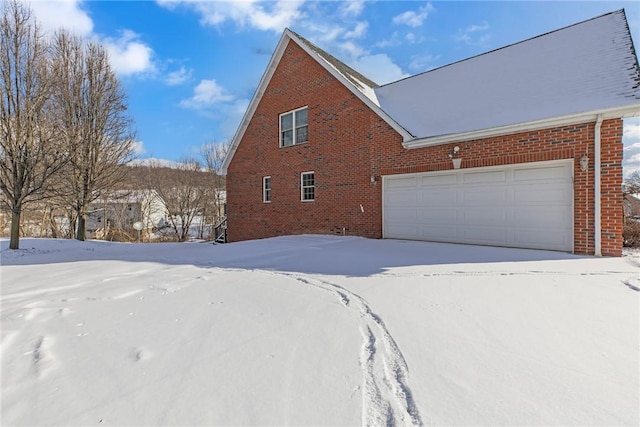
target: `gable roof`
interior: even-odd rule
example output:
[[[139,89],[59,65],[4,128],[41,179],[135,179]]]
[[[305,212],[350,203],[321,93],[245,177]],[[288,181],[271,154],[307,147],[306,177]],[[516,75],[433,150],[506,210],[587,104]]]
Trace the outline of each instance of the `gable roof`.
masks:
[[[253,97],[230,144],[229,150],[221,168],[221,174],[225,174],[233,156],[243,136],[277,66],[289,42],[295,43],[346,87],[401,135],[405,141],[414,137],[402,127],[379,107],[374,90],[378,85],[361,74],[289,29],[285,29],[264,73]]]
[[[379,85],[357,71],[348,66],[330,54],[310,42],[291,30],[291,33],[318,55],[321,59],[325,61],[374,103],[379,106],[378,102],[376,98],[374,89],[378,87]]]
[[[597,114],[609,114],[612,118],[640,113],[640,72],[624,11],[620,10],[414,76],[376,88],[376,95],[382,109],[418,138],[404,147],[434,145],[428,142],[442,143],[450,135],[459,140],[467,132],[470,140],[482,135],[476,131],[492,129],[500,132],[524,123],[529,129],[538,121],[543,128],[553,125],[547,121],[565,118],[573,123],[594,120]]]
[[[595,121],[597,117],[605,118],[640,116],[640,70],[624,10],[619,10],[467,59],[385,85],[380,86],[289,29],[285,30],[231,143],[220,173],[225,174],[233,156],[289,42],[295,43],[329,72],[402,136],[404,148],[414,148],[576,123]]]

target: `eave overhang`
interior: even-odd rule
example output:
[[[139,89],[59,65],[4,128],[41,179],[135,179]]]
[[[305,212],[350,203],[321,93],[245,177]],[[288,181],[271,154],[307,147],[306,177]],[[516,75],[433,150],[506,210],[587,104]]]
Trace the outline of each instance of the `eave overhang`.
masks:
[[[441,145],[449,143],[483,139],[493,137],[548,128],[552,128],[575,124],[591,122],[595,122],[599,114],[604,120],[616,118],[623,118],[640,116],[640,103],[636,103],[628,106],[594,111],[546,119],[484,129],[467,132],[450,134],[421,138],[415,138],[411,140],[403,142],[403,147],[407,149],[414,149]]]

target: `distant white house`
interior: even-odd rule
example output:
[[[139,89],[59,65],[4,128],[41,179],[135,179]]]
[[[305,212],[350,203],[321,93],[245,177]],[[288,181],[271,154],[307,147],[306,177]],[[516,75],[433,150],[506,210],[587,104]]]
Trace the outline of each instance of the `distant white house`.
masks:
[[[106,197],[97,200],[92,203],[87,218],[87,231],[100,238],[99,234],[106,234],[111,227],[126,230],[132,229],[134,223],[139,222],[143,223],[143,230],[149,232],[164,226],[167,220],[168,212],[162,199],[155,190],[119,190]]]

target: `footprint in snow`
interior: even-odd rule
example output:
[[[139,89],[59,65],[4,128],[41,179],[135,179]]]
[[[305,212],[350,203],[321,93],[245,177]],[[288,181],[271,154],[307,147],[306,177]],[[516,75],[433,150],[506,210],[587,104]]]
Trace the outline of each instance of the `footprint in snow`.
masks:
[[[640,292],[640,280],[635,280],[632,278],[630,279],[626,279],[628,280],[621,282],[630,289],[637,292]]]
[[[50,337],[40,336],[35,341],[30,351],[26,352],[25,355],[31,357],[31,367],[32,371],[36,377],[40,377],[45,374],[48,370],[52,369],[54,364],[54,359],[52,355],[51,349],[54,340]]]
[[[138,362],[148,360],[151,356],[152,358],[152,353],[141,347],[135,347],[130,350],[130,354],[129,355],[131,359],[135,362]]]

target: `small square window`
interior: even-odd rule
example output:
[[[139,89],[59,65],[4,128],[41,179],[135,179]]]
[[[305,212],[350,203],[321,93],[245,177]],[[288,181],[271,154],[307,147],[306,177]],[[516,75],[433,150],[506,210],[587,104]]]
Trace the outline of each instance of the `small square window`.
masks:
[[[301,201],[311,201],[315,200],[315,185],[314,172],[305,172],[301,174]]]
[[[270,203],[271,201],[271,178],[270,176],[267,176],[263,177],[263,202],[266,203]]]
[[[303,143],[308,141],[308,107],[303,108],[286,113],[280,114],[280,147],[286,147],[297,144]]]

